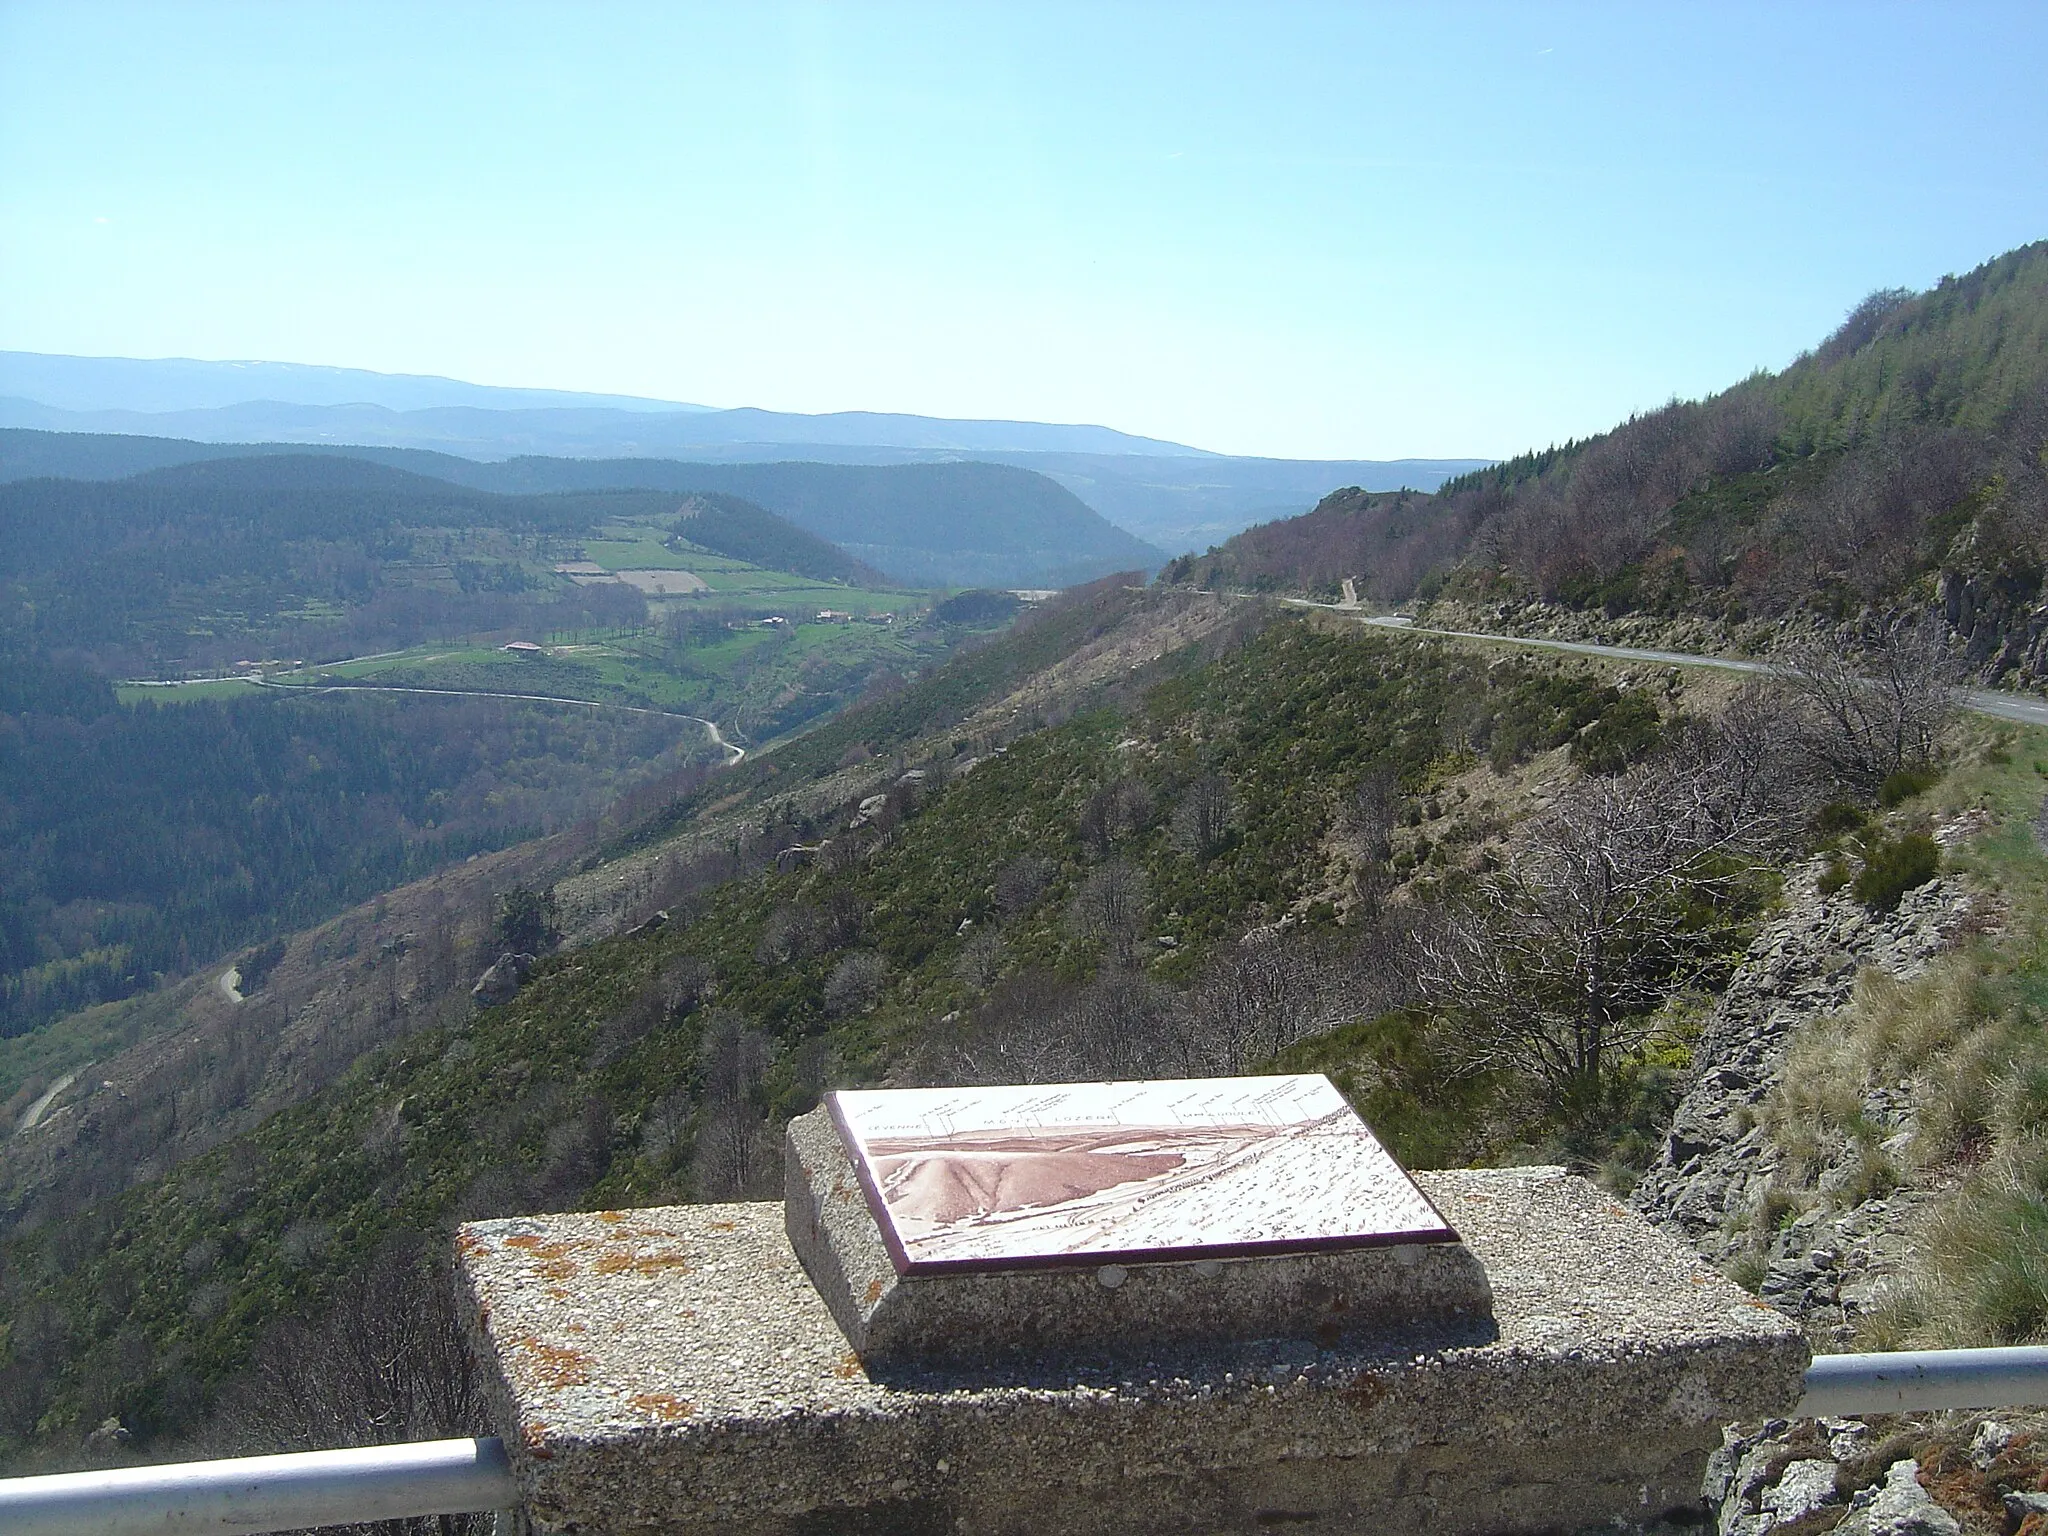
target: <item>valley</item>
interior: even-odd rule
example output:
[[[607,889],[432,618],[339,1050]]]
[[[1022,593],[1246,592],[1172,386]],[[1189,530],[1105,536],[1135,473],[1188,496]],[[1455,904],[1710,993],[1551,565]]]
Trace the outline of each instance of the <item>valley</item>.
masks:
[[[2031,316],[2043,258],[2031,247],[1931,296],[1895,298],[1783,374],[1424,492],[1345,492],[1195,556],[1080,582],[936,584],[931,487],[822,466],[732,465],[720,485],[608,488],[587,463],[525,459],[459,471],[495,490],[338,454],[193,459],[120,479],[0,483],[15,625],[0,770],[90,793],[13,792],[41,885],[12,886],[14,1021],[0,1047],[0,1452],[22,1467],[66,1464],[109,1422],[147,1449],[273,1444],[265,1386],[310,1357],[341,1397],[453,1433],[472,1425],[419,1375],[357,1381],[346,1360],[375,1313],[442,1315],[452,1225],[485,1216],[773,1197],[784,1128],[829,1089],[1324,1071],[1410,1167],[1568,1165],[1633,1203],[1827,1347],[2013,1342],[2047,1335],[2038,1095],[2048,703],[2031,695],[2044,505],[2030,360],[1978,369],[1988,306]],[[165,828],[143,900],[75,851],[128,824]],[[893,483],[917,492],[845,545],[830,539]],[[1910,410],[1870,352],[1927,363]],[[94,763],[204,764],[146,785]],[[638,479],[701,478],[702,466],[639,467]]]

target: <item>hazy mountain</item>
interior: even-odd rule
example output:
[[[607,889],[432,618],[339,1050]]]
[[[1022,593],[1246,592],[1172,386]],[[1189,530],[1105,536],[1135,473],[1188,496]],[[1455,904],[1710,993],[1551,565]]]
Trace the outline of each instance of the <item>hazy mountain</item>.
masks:
[[[976,459],[1013,465],[1047,475],[1118,526],[1167,552],[1200,551],[1254,523],[1300,512],[1337,487],[1434,490],[1445,478],[1485,465],[1487,460],[1305,461],[1233,457],[1093,426],[946,419],[868,412],[803,415],[748,409],[721,410],[621,397],[485,387],[447,380],[283,364],[103,359],[0,352],[0,426],[230,443],[344,444],[384,450],[413,448],[487,462],[521,456],[743,462],[791,460],[880,465]]]
[[[175,412],[213,409],[257,400],[307,405],[371,404],[402,411],[444,406],[470,406],[487,408],[602,407],[627,411],[694,412],[708,407],[630,396],[479,385],[443,377],[379,373],[366,370],[274,362],[90,357],[0,351],[0,394],[67,411]]]
[[[1211,455],[1200,457],[1004,452],[981,456],[1032,469],[1059,482],[1114,523],[1169,551],[1199,551],[1220,543],[1252,524],[1303,512],[1340,487],[1356,486],[1368,491],[1435,490],[1444,480],[1489,465],[1486,459],[1408,459],[1388,461],[1312,461]]]
[[[943,452],[996,450],[1201,455],[1202,450],[1089,425],[946,419],[894,413],[846,412],[812,415],[743,408],[725,410],[624,397],[479,386],[452,380],[287,364],[85,358],[0,352],[0,424],[65,430],[137,432],[211,440],[286,439],[429,447],[486,458],[538,452],[594,456],[666,455],[693,448],[800,444],[871,446]]]

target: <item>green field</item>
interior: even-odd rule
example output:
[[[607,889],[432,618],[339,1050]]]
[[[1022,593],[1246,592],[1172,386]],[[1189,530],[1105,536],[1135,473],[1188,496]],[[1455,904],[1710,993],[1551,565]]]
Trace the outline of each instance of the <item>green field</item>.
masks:
[[[519,568],[522,582],[568,585],[555,565],[585,560],[606,571],[687,570],[707,583],[706,592],[648,599],[646,624],[640,627],[536,632],[519,637],[546,648],[543,653],[505,651],[502,631],[486,643],[462,638],[349,660],[305,666],[266,663],[263,688],[243,679],[205,679],[175,686],[123,683],[118,695],[124,703],[178,703],[196,700],[283,696],[283,688],[377,687],[540,696],[683,714],[714,720],[741,742],[756,745],[802,728],[858,696],[877,678],[913,675],[940,659],[963,637],[958,627],[930,625],[925,616],[944,593],[854,586],[767,568],[675,538],[664,523],[628,519],[606,522],[591,535],[518,544],[491,530],[448,530],[423,547],[414,585],[452,584],[460,562],[480,556]],[[853,615],[854,622],[817,622],[824,610]],[[861,621],[883,613],[894,617],[888,625]],[[761,623],[772,614],[789,621],[786,627]]]
[[[830,609],[860,614],[897,611],[924,604],[929,594],[913,590],[869,590],[765,568],[679,541],[672,545],[657,528],[616,526],[604,530],[607,537],[586,539],[577,546],[581,558],[610,571],[639,570],[686,570],[701,577],[718,597],[764,596],[813,610]],[[704,601],[698,598],[667,601]]]
[[[248,697],[257,691],[251,682],[242,678],[226,678],[171,684],[131,683],[118,684],[115,689],[117,699],[124,704],[156,704],[192,702],[204,699],[238,699]]]
[[[678,636],[649,625],[645,630],[553,636],[542,654],[460,643],[417,647],[387,655],[272,672],[269,689],[234,680],[169,687],[126,686],[123,698],[173,703],[199,697],[285,697],[285,689],[365,686],[536,695],[713,718],[741,739],[757,744],[802,727],[859,694],[877,674],[913,675],[944,655],[959,636],[909,620],[896,625],[800,622],[778,629],[755,624]],[[836,606],[848,612],[847,596],[890,597],[838,589]]]

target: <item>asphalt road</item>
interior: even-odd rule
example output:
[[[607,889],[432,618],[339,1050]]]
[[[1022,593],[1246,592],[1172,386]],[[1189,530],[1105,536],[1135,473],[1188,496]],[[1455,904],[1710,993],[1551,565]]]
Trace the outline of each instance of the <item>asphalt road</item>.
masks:
[[[602,710],[612,710],[694,722],[703,726],[716,747],[728,754],[726,766],[737,765],[747,754],[746,750],[724,737],[718,725],[709,719],[659,709],[565,697],[519,693],[364,684],[317,684],[301,685],[277,683],[250,676],[250,685],[298,693],[342,694],[368,692],[490,698],[534,702],[546,702]]]
[[[1408,632],[1612,658],[1675,665],[1705,667],[1749,673],[1766,673],[1774,670],[1769,664],[1730,658],[1580,642],[1450,630],[1417,625],[1401,616],[1359,616],[1358,621],[1371,626]],[[1981,714],[2032,725],[2048,726],[2048,697],[1979,689],[1960,689],[1957,695],[1965,707]],[[1343,612],[1332,605],[1305,605]]]

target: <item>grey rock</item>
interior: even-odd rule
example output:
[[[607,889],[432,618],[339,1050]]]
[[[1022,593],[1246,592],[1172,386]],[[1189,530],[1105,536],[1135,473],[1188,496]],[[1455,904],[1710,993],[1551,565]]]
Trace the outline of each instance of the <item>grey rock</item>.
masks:
[[[1804,1459],[1794,1461],[1785,1466],[1776,1485],[1765,1496],[1763,1502],[1779,1525],[1790,1525],[1803,1520],[1823,1507],[1837,1502],[1835,1481],[1838,1468],[1834,1460]]]
[[[657,931],[666,925],[670,919],[668,910],[658,910],[642,922],[626,930],[623,937],[630,939],[642,937]]]
[[[2003,1502],[2008,1518],[2016,1522],[2024,1520],[2029,1514],[2048,1513],[2048,1493],[2034,1492],[2014,1492],[2003,1494]]]
[[[480,1007],[497,1006],[512,999],[523,986],[536,963],[536,956],[507,951],[482,974],[472,988],[472,997]]]
[[[1909,1459],[1892,1464],[1884,1483],[1866,1505],[1853,1507],[1848,1517],[1836,1528],[1837,1536],[1961,1536],[1961,1526],[1955,1518],[1939,1506],[1918,1482],[1918,1461]]]
[[[1693,1243],[1703,1257],[1723,1266],[1752,1245],[1755,1213],[1781,1177],[1779,1152],[1755,1122],[1755,1108],[1775,1085],[1791,1040],[1801,1029],[1849,1002],[1859,966],[1874,966],[1905,978],[1916,973],[1947,944],[1968,912],[1968,895],[1954,879],[1939,879],[1910,893],[1894,915],[1871,917],[1844,894],[1824,898],[1817,889],[1821,861],[1814,861],[1788,878],[1786,908],[1757,937],[1709,1016],[1694,1054],[1692,1078],[1659,1153],[1630,1196],[1634,1208]],[[1794,1317],[1837,1329],[1850,1326],[1904,1257],[1904,1231],[1918,1199],[1908,1190],[1891,1200],[1842,1209],[1860,1174],[1854,1149],[1844,1146],[1827,1155],[1816,1179],[1822,1197],[1789,1226],[1761,1235],[1770,1265],[1762,1288],[1767,1302]],[[1910,1092],[1902,1085],[1879,1084],[1865,1096],[1864,1118],[1887,1131],[1888,1146],[1911,1149]],[[1855,1240],[1868,1237],[1858,1254],[1850,1254]]]
[[[107,1417],[86,1438],[86,1446],[91,1451],[104,1454],[126,1447],[133,1438],[131,1432],[118,1417]]]
[[[2017,1433],[2012,1427],[1994,1419],[1988,1419],[1980,1424],[1972,1439],[1969,1453],[1972,1464],[1980,1471],[1988,1469],[2010,1444]]]
[[[1827,1434],[1830,1453],[1839,1461],[1844,1461],[1862,1453],[1866,1446],[1870,1431],[1868,1426],[1859,1420],[1843,1419],[1825,1419],[1818,1422]]]

